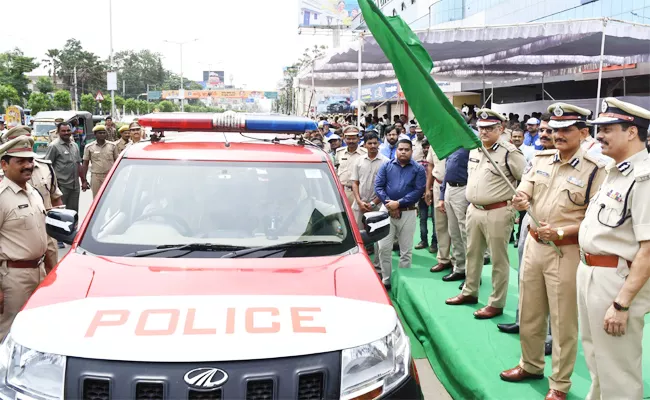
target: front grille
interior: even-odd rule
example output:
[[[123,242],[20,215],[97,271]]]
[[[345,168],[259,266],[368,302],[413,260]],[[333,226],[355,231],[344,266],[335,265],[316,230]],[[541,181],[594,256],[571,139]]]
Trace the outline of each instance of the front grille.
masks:
[[[189,391],[188,400],[222,400],[222,393],[221,389],[218,389],[210,391],[199,391],[191,390]]]
[[[65,391],[64,397],[87,400],[215,400],[230,399],[263,400],[322,400],[340,397],[340,351],[321,354],[273,359],[223,362],[206,362],[196,363],[174,362],[136,362],[87,359],[68,357],[66,364]],[[219,387],[209,389],[188,385],[184,380],[184,376],[193,369],[216,368],[226,372],[229,378]]]
[[[164,400],[164,386],[162,383],[140,382],[136,384],[136,394],[135,396],[136,400]]]
[[[85,379],[83,382],[83,389],[82,400],[110,400],[110,383],[108,380],[100,379]]]
[[[247,382],[246,396],[246,400],[273,400],[274,396],[273,392],[274,388],[274,384],[273,380],[266,379],[268,380],[255,380]]]
[[[324,374],[321,372],[315,373],[301,375],[299,379],[298,398],[301,400],[323,400],[324,390]]]

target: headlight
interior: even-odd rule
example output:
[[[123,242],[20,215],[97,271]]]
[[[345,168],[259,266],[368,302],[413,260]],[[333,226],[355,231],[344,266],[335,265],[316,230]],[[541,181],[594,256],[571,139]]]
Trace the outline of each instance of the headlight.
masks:
[[[17,393],[21,393],[38,400],[47,400],[62,399],[63,395],[65,364],[65,356],[39,352],[15,343],[9,335],[0,347],[0,394],[14,398]]]
[[[409,338],[404,333],[401,323],[398,321],[395,329],[392,333],[381,339],[371,343],[342,351],[341,400],[353,399],[370,392],[377,391],[373,398],[380,397],[402,383],[409,376],[410,350]]]

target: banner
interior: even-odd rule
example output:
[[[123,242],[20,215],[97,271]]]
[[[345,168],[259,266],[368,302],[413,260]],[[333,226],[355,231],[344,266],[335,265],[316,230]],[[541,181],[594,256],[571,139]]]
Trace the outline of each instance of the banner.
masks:
[[[367,103],[372,102],[382,102],[390,99],[391,100],[398,101],[398,93],[403,100],[403,96],[399,91],[399,86],[397,82],[391,83],[384,83],[362,86],[361,91],[361,100]],[[357,88],[351,88],[351,97],[352,101],[357,100],[358,96],[357,94],[358,90]]]
[[[299,27],[306,27],[331,26],[351,26],[353,19],[361,12],[357,0],[300,0],[300,14]]]
[[[224,71],[203,71],[203,81],[199,83],[206,89],[216,89],[218,88],[223,89],[225,85],[225,81],[224,77],[225,75]]]
[[[237,99],[246,99],[250,98],[257,99],[273,99],[277,98],[277,92],[252,91],[230,90],[185,90],[185,99],[205,99],[209,98],[216,99],[222,98]],[[179,99],[179,90],[166,90],[162,92],[162,99]]]

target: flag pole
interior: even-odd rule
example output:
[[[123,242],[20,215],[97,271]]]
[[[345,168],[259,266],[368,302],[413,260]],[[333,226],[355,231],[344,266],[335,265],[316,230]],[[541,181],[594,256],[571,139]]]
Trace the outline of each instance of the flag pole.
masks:
[[[493,159],[489,153],[485,146],[481,145],[480,149],[482,153],[486,156],[492,165],[499,174],[501,178],[505,181],[510,189],[516,196],[517,190],[508,179],[504,173],[499,167]],[[526,211],[537,226],[537,227],[542,226],[532,213],[530,205]],[[561,258],[563,255],[560,249],[552,242],[547,242],[556,252]]]

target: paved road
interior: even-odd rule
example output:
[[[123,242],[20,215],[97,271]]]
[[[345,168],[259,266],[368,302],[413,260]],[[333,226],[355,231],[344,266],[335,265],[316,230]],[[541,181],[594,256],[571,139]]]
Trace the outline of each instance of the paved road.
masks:
[[[416,360],[416,365],[425,400],[452,400],[451,396],[446,391],[435,375],[427,359]],[[79,226],[85,217],[89,209],[92,202],[92,194],[90,190],[82,192],[80,197],[79,222]],[[60,260],[69,250],[69,245],[64,249],[59,249],[59,255]]]

